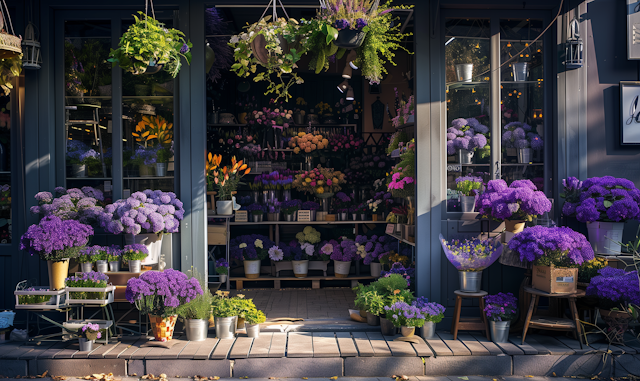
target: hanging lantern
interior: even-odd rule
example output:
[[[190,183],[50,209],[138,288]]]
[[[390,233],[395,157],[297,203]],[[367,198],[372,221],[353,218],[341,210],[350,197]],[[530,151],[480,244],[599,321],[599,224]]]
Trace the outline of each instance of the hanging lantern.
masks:
[[[40,69],[42,61],[41,58],[41,45],[37,40],[35,35],[34,26],[30,21],[25,30],[25,37],[22,42],[23,50],[23,67],[26,69]]]
[[[575,18],[570,22],[570,27],[569,36],[565,45],[565,65],[566,69],[575,69],[583,67],[583,42],[580,37],[578,20]]]
[[[0,31],[5,30],[9,32],[0,32],[0,60],[1,59],[13,58],[22,54],[21,38],[15,35],[13,28],[11,19],[8,8],[4,0],[2,0],[0,8]]]

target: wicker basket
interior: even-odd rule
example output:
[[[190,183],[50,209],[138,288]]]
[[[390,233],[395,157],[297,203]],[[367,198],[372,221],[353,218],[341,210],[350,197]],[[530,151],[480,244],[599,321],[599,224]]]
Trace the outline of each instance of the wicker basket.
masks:
[[[12,58],[22,54],[21,38],[11,34],[5,33],[0,33],[0,59]]]

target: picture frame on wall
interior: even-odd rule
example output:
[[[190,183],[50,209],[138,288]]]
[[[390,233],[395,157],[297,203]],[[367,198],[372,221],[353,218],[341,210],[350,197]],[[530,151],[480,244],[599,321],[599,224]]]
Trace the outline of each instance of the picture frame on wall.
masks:
[[[620,145],[640,145],[640,81],[620,81]]]

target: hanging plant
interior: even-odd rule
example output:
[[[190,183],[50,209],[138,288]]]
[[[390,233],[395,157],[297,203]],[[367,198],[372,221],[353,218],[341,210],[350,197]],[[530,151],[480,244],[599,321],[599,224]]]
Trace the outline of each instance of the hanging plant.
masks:
[[[188,65],[191,61],[191,42],[185,41],[183,33],[175,28],[167,29],[161,22],[139,11],[140,18],[134,15],[135,23],[121,36],[117,50],[111,50],[109,61],[125,70],[135,74],[153,74],[161,69],[170,73],[172,77],[176,77],[182,65],[181,58],[185,59]]]
[[[239,77],[247,77],[254,75],[254,82],[266,81],[269,83],[265,95],[272,93],[276,95],[276,101],[282,98],[286,101],[292,97],[289,93],[289,89],[295,84],[300,84],[304,82],[294,71],[297,67],[297,63],[306,51],[307,35],[301,32],[299,23],[294,19],[285,19],[281,18],[270,22],[271,16],[267,16],[255,23],[246,27],[246,31],[231,37],[229,44],[234,50],[235,63],[231,66],[231,70],[235,72]]]
[[[22,70],[22,54],[18,54],[20,55],[10,58],[0,59],[0,87],[5,95],[9,95],[10,92],[13,87],[12,82],[14,77],[19,76]]]

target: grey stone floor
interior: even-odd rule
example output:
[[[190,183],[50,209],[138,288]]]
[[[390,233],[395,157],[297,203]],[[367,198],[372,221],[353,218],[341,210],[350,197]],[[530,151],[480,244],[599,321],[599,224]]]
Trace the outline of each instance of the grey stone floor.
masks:
[[[552,378],[546,377],[521,377],[515,376],[501,377],[503,376],[495,377],[464,376],[436,377],[419,376],[415,377],[409,377],[404,380],[409,381],[560,381],[563,377],[556,377]],[[338,379],[344,381],[386,381],[393,380],[393,378],[387,377],[339,377],[335,378],[305,378],[306,381],[322,381]],[[155,374],[156,378],[146,380],[149,381],[183,381],[187,380],[204,381],[208,378],[167,378],[159,379]],[[276,379],[289,380],[303,380],[300,378],[275,378],[251,378],[251,380],[260,381],[268,381]],[[138,381],[143,379],[135,377],[115,377],[112,381]],[[65,381],[86,381],[86,378],[65,378]],[[590,381],[590,379],[573,378],[565,377],[564,379],[575,381]],[[61,381],[57,376],[56,379],[45,377],[37,380],[48,381]],[[216,381],[237,381],[237,378],[221,378]],[[10,381],[22,381],[26,378],[15,379],[17,378],[3,378],[3,380]],[[613,379],[606,379],[610,381]]]
[[[252,298],[258,309],[262,310],[266,315],[268,320],[282,318],[322,319],[333,318],[349,318],[348,309],[354,309],[354,292],[349,288],[299,289],[248,289],[231,292],[235,294],[242,294],[248,298]]]

